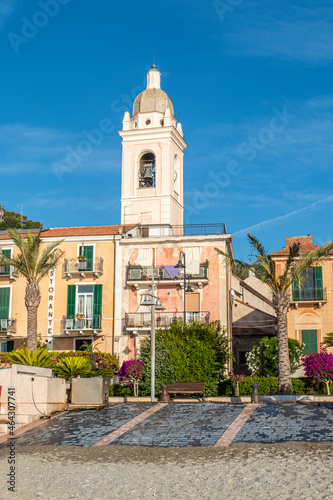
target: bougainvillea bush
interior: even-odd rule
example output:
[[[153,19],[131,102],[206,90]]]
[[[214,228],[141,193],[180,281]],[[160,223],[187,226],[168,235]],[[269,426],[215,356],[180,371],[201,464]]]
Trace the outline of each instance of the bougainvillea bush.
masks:
[[[302,359],[304,363],[306,376],[309,378],[311,385],[316,387],[318,389],[320,385],[325,384],[327,389],[327,394],[330,395],[329,383],[332,382],[333,376],[333,354],[328,353],[326,347],[321,347],[320,353],[315,353],[306,355]]]
[[[144,371],[144,366],[142,361],[136,360],[129,360],[123,362],[122,366],[118,373],[118,377],[119,381],[127,385],[132,385],[137,382],[142,378]]]

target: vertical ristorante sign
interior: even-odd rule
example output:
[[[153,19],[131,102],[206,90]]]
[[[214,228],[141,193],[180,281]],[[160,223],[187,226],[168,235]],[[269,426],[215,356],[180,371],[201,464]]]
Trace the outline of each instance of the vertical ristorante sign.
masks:
[[[47,329],[48,345],[52,350],[53,344],[54,321],[54,305],[55,283],[55,268],[51,268],[49,272],[49,276],[48,299],[48,306]]]

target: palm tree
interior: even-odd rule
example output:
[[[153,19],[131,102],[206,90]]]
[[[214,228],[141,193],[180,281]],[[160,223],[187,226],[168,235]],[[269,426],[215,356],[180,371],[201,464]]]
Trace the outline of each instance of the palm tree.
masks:
[[[273,298],[273,303],[277,316],[277,332],[279,356],[279,376],[278,389],[281,394],[292,394],[291,375],[288,345],[288,333],[287,314],[290,301],[289,291],[294,281],[301,285],[305,282],[302,275],[307,269],[319,260],[328,257],[333,249],[333,242],[328,242],[315,250],[303,255],[301,253],[301,244],[298,242],[293,244],[289,249],[289,254],[282,274],[278,275],[276,271],[276,266],[273,258],[265,249],[261,243],[251,234],[247,233],[250,244],[256,253],[251,264],[233,258],[216,248],[218,252],[224,255],[226,263],[230,265],[233,270],[236,267],[245,271],[251,270],[256,276],[260,280],[268,285],[272,292]]]
[[[19,250],[18,256],[9,257],[0,254],[0,265],[7,265],[15,267],[20,274],[25,277],[27,282],[25,292],[25,305],[28,313],[27,324],[27,347],[33,350],[37,350],[37,313],[41,298],[39,282],[47,275],[51,269],[55,267],[64,253],[56,248],[63,240],[54,242],[43,249],[41,236],[42,226],[37,235],[32,235],[29,231],[25,239],[16,229],[8,229],[8,235],[15,243]]]

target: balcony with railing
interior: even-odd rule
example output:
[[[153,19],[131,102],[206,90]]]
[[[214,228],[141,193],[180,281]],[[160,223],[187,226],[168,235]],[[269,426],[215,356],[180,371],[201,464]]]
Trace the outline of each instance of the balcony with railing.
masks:
[[[143,312],[141,313],[127,313],[125,316],[125,326],[127,330],[132,331],[140,329],[143,330],[151,330],[151,312]],[[165,328],[170,326],[171,324],[183,321],[183,312],[174,312],[156,311],[156,328]],[[191,323],[195,322],[203,324],[208,324],[210,321],[210,313],[206,311],[201,311],[197,312],[186,312],[186,322]]]
[[[1,265],[0,268],[0,277],[3,276],[7,276],[11,279],[16,279],[17,277],[17,270],[15,267],[8,265]]]
[[[10,334],[15,333],[16,329],[16,320],[4,319],[0,319],[0,332]]]
[[[78,275],[85,276],[90,274],[98,277],[103,274],[103,268],[104,258],[98,258],[94,259],[88,259],[84,260],[74,259],[65,259],[64,264],[64,275],[70,278],[74,275]]]
[[[156,281],[163,282],[178,282],[182,284],[184,280],[183,270],[176,276],[172,279],[166,270],[165,266],[147,267],[133,265],[127,268],[127,283],[136,282],[143,282],[151,280],[153,276]],[[198,274],[189,275],[186,273],[190,278],[192,282],[208,282],[208,262],[201,264],[200,265]]]
[[[82,315],[76,315],[64,317],[63,321],[64,325],[64,329],[66,332],[77,331],[82,332],[92,330],[101,330],[101,325],[102,319],[101,315],[95,315],[91,318],[82,317]]]
[[[226,234],[226,227],[224,223],[209,224],[190,224],[178,225],[162,224],[152,225],[138,224],[127,230],[124,234],[124,238],[134,238],[165,237],[196,236],[219,235]]]
[[[318,303],[322,303],[327,302],[327,287],[322,287],[318,288],[300,288],[292,291],[291,299],[291,303],[307,302]]]

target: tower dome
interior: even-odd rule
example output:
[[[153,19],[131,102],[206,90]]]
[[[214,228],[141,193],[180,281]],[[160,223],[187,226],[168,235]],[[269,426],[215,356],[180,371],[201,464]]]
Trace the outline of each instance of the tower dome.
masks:
[[[133,106],[133,116],[139,113],[158,112],[165,113],[168,106],[169,107],[172,115],[174,115],[174,110],[173,105],[171,100],[166,93],[160,87],[160,79],[161,73],[157,70],[154,64],[151,69],[147,74],[147,89],[138,95],[135,100]]]
[[[171,100],[166,93],[162,89],[154,88],[148,88],[137,96],[134,102],[133,107],[133,116],[139,113],[151,112],[155,111],[165,113],[167,107],[169,107],[172,115],[174,115],[174,110],[173,105]]]

